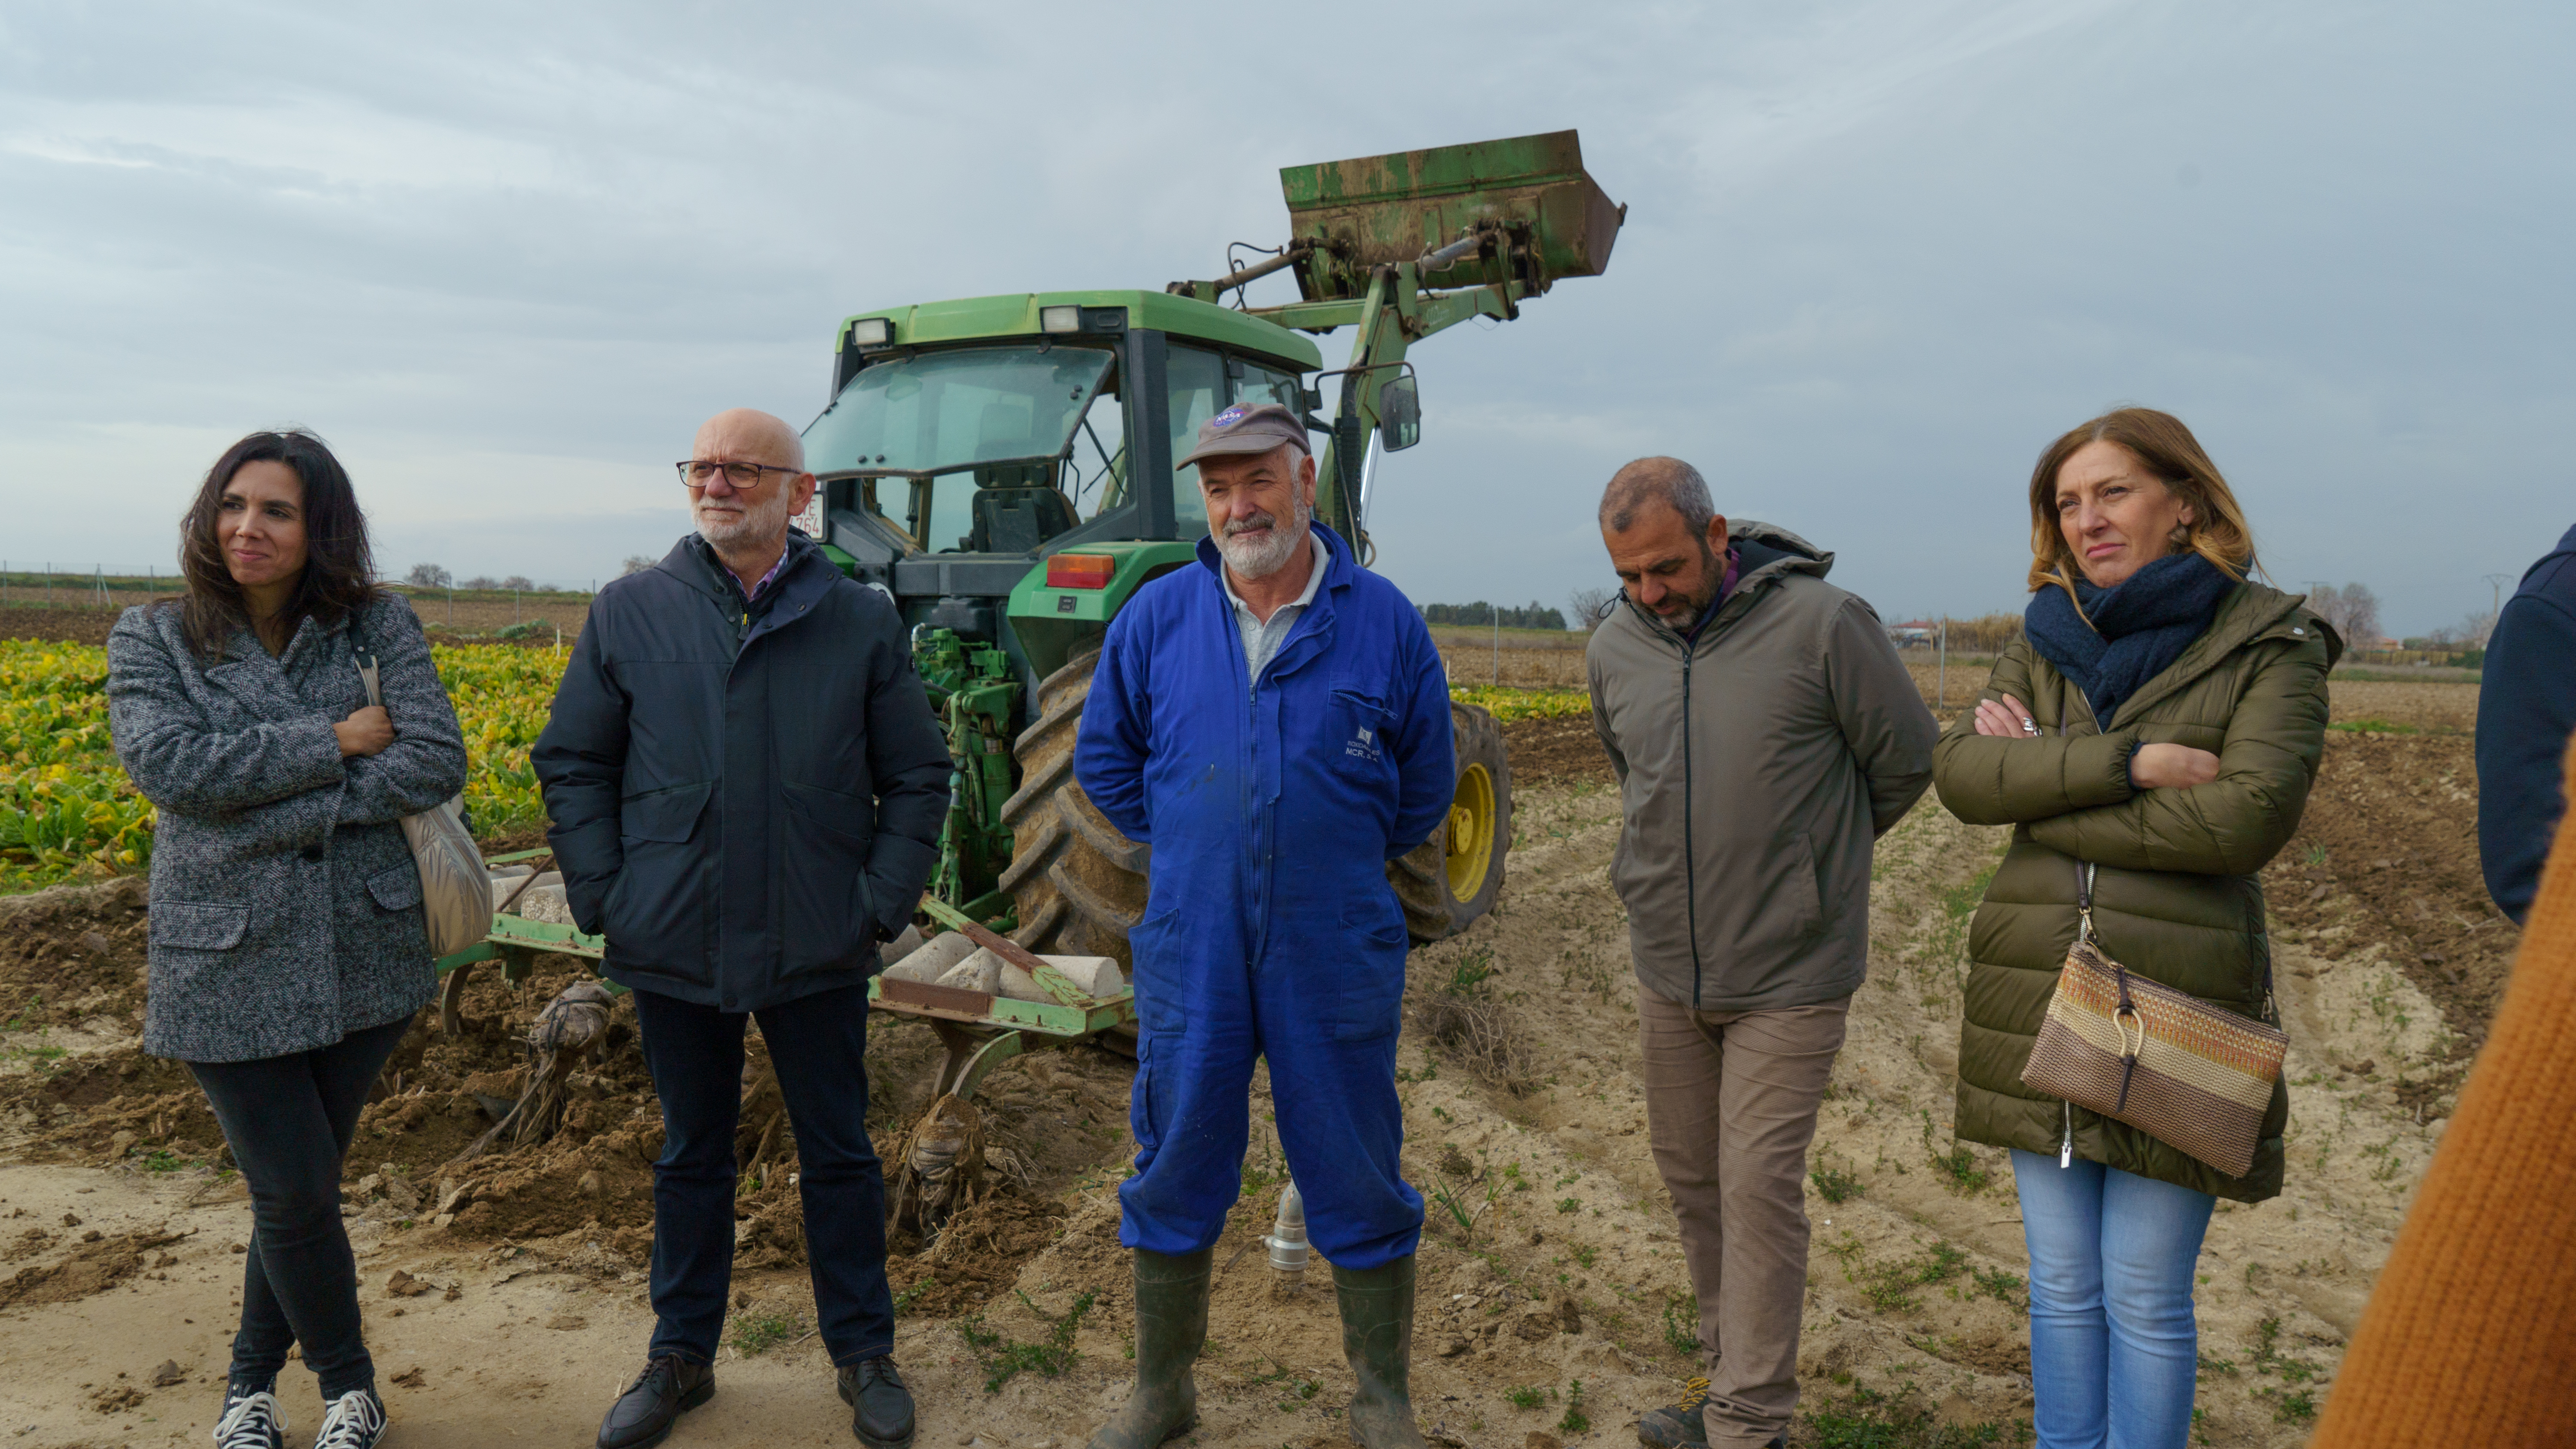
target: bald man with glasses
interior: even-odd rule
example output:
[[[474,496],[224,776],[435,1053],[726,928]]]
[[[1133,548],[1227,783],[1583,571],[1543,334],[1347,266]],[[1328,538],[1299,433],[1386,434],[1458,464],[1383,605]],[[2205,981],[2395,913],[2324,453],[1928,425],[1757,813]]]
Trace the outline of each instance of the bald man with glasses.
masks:
[[[631,989],[641,1041],[665,1119],[665,1145],[655,1165],[655,1230],[650,1290],[658,1321],[645,1368],[607,1413],[599,1449],[643,1449],[711,1395],[734,1246],[735,1144],[747,1019],[757,1018],[790,1118],[818,1326],[861,1443],[886,1449],[912,1442],[914,1404],[894,1365],[881,1166],[865,1131],[867,983],[880,968],[879,945],[903,930],[929,877],[948,803],[949,757],[890,600],[848,579],[790,521],[816,489],[794,429],[768,414],[738,409],[711,418],[678,468],[696,527],[654,568],[611,582],[596,598],[533,756],[574,923],[606,938],[602,974]]]

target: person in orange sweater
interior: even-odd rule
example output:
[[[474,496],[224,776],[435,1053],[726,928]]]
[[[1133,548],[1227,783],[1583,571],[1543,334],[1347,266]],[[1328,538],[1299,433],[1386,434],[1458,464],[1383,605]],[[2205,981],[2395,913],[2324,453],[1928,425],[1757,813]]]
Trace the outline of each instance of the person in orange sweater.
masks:
[[[2403,1449],[2456,1444],[2507,1449],[2576,1444],[2576,1152],[2576,953],[2576,811],[2558,829],[2504,1000],[2347,1355],[2311,1449]],[[2576,750],[2564,765],[2576,773]]]

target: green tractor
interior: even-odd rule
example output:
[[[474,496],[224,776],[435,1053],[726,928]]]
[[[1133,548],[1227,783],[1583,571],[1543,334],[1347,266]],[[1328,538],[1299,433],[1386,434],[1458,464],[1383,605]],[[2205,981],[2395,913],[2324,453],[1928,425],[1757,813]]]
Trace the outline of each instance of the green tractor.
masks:
[[[1281,402],[1331,439],[1319,458],[1318,516],[1371,558],[1366,523],[1373,456],[1417,443],[1421,409],[1407,350],[1423,338],[1476,316],[1507,320],[1559,278],[1600,274],[1624,216],[1583,170],[1576,133],[1566,132],[1283,169],[1291,238],[1276,254],[1211,281],[1175,282],[1163,291],[1089,291],[992,296],[871,310],[844,319],[836,341],[831,403],[804,433],[808,464],[822,482],[801,524],[852,579],[887,592],[911,627],[916,664],[945,727],[955,767],[954,796],[930,895],[1034,952],[1128,958],[1127,936],[1146,902],[1150,847],[1124,838],[1086,799],[1070,770],[1076,734],[1107,622],[1148,580],[1190,564],[1207,525],[1194,470],[1173,468],[1207,418],[1236,402]],[[1459,776],[1448,827],[1388,869],[1415,940],[1438,941],[1492,908],[1510,839],[1510,775],[1501,735],[1485,709],[1453,703]],[[1277,307],[1226,306],[1227,293],[1292,268],[1303,299]],[[1330,371],[1308,334],[1356,330],[1347,365]]]

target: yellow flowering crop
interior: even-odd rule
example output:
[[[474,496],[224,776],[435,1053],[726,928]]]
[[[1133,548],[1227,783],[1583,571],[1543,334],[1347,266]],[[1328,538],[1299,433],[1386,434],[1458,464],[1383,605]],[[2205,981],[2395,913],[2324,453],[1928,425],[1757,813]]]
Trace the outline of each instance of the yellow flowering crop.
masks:
[[[1499,722],[1536,718],[1587,717],[1591,707],[1588,691],[1579,689],[1528,688],[1504,686],[1452,686],[1451,695],[1458,702],[1485,707]]]
[[[99,646],[0,639],[0,891],[25,889],[67,879],[140,872],[150,860],[155,809],[135,791],[112,751],[105,694],[106,654]],[[500,645],[434,646],[433,656],[457,710],[469,758],[465,803],[479,833],[543,820],[543,808],[527,755],[543,725],[564,661],[553,652]]]
[[[0,639],[0,891],[20,890],[68,879],[141,872],[150,860],[156,810],[131,785],[112,750],[105,697],[106,657],[101,646]],[[501,645],[438,646],[432,654],[457,711],[470,761],[464,801],[478,834],[544,821],[544,809],[528,754],[544,725],[565,659],[554,651]],[[1583,691],[1465,686],[1452,689],[1454,699],[1487,707],[1501,720],[1584,715],[1589,699]]]

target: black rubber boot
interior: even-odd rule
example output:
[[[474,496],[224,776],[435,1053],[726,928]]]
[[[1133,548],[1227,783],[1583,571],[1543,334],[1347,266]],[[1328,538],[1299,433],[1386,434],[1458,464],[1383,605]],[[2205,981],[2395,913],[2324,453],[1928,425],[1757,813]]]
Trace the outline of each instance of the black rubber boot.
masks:
[[[1213,1249],[1187,1255],[1169,1256],[1134,1250],[1136,1381],[1129,1397],[1090,1441],[1090,1449],[1150,1449],[1197,1426],[1196,1391],[1192,1367],[1205,1342]]]
[[[1407,1255],[1374,1270],[1356,1271],[1336,1266],[1333,1270],[1346,1354],[1358,1384],[1348,1411],[1348,1433],[1365,1449],[1427,1449],[1409,1402],[1409,1365],[1415,1302],[1416,1258]]]

